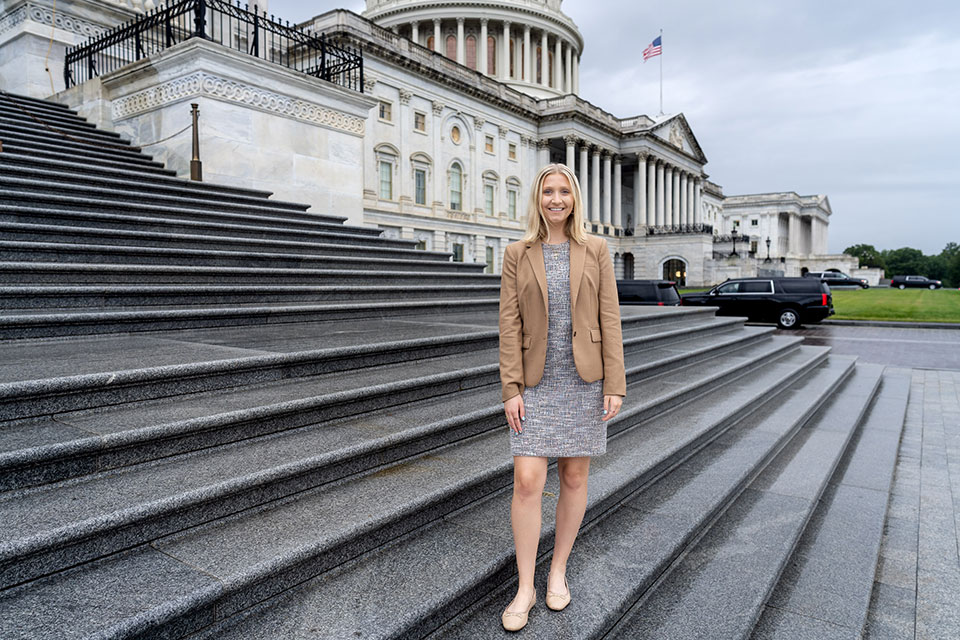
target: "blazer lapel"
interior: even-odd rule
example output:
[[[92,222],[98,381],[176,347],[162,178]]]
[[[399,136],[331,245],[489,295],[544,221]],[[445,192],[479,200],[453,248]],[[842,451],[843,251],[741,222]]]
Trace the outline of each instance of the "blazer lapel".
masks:
[[[543,256],[542,242],[538,240],[527,246],[526,256],[532,267],[541,291],[544,309],[544,318],[549,317],[548,310],[548,293],[545,268]]]
[[[582,245],[571,239],[569,243],[570,245],[570,283],[571,309],[576,309],[577,297],[582,277],[584,267],[586,250],[586,244]]]

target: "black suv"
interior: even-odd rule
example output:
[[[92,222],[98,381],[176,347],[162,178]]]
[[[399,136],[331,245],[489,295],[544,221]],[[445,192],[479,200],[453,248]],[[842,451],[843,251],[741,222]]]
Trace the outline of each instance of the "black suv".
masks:
[[[842,272],[836,271],[826,271],[822,272],[806,272],[803,277],[809,277],[818,278],[832,287],[847,286],[853,286],[865,289],[869,288],[869,283],[864,279],[852,277]]]
[[[909,275],[897,275],[892,278],[889,286],[901,289],[911,287],[928,288],[932,290],[942,288],[942,281],[929,279],[923,276]]]
[[[681,298],[674,281],[662,280],[617,280],[617,286],[620,305],[643,305],[676,306],[681,304]]]
[[[727,281],[706,292],[683,294],[683,306],[717,306],[717,315],[744,316],[752,321],[763,322],[776,322],[781,329],[795,329],[806,323],[817,323],[834,313],[830,287],[816,278],[744,278]]]

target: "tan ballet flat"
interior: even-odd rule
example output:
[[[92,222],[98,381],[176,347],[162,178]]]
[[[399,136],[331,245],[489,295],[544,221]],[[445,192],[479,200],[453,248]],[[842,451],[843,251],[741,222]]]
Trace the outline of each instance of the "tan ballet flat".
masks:
[[[548,608],[555,611],[563,610],[571,601],[571,596],[568,584],[565,577],[564,579],[565,585],[567,588],[567,594],[559,594],[548,591],[547,592],[545,601]]]
[[[501,618],[504,629],[508,631],[518,631],[525,627],[528,621],[529,612],[536,603],[536,596],[535,594],[526,612],[512,612],[504,611]]]

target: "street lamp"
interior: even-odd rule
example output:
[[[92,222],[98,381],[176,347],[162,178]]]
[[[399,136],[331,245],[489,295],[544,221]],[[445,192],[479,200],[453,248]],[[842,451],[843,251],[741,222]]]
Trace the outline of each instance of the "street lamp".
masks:
[[[767,250],[767,256],[765,260],[763,261],[768,263],[771,262],[770,253],[771,238],[768,236],[765,241],[766,246]]]
[[[733,243],[733,249],[729,257],[738,257],[738,254],[736,250],[736,241],[738,232],[735,227],[731,232],[732,239]]]

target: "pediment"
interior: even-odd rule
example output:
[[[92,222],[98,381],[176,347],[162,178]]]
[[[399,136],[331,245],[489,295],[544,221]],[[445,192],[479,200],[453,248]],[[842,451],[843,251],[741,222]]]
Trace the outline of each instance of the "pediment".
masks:
[[[662,140],[667,144],[705,163],[706,158],[690,127],[682,114],[678,114],[652,126],[650,131],[653,135]]]

